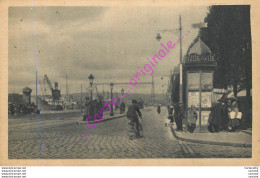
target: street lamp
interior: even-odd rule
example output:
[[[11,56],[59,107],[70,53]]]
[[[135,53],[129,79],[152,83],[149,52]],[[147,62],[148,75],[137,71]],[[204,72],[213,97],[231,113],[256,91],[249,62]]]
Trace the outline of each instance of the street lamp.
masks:
[[[182,88],[183,83],[182,82],[183,79],[182,76],[183,78],[182,74],[183,76],[182,72],[183,74],[182,67],[182,40],[180,40],[180,65],[179,63],[180,69],[180,76],[179,91],[179,103],[183,103],[183,86]],[[179,17],[179,38],[182,39],[182,29],[181,18],[181,14]],[[161,37],[159,33],[158,33],[156,37],[156,38],[159,42],[161,39]],[[164,31],[173,32],[172,30],[163,30],[164,33]]]
[[[90,76],[87,78],[89,78],[89,82],[91,89],[91,102],[93,100],[92,95],[92,87],[94,79],[94,77],[91,73]]]
[[[111,95],[111,100],[113,96],[112,89],[113,91],[113,86],[114,86],[113,82],[110,83]],[[111,107],[110,116],[113,116],[114,115],[113,110],[113,105],[111,103]]]
[[[122,87],[121,91],[122,97],[124,94],[124,89]]]
[[[122,100],[120,108],[120,114],[124,113],[125,111],[125,106],[123,98],[124,93],[124,89],[122,88],[121,90]]]

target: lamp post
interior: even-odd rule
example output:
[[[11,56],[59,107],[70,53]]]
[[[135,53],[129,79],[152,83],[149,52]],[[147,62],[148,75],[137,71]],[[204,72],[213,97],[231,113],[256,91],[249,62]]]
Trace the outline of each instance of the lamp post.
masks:
[[[120,108],[120,114],[124,113],[125,111],[125,105],[123,100],[123,96],[122,99],[122,100]],[[122,97],[124,94],[124,90],[122,87],[121,92]]]
[[[89,78],[89,82],[91,89],[91,102],[93,100],[92,95],[92,87],[94,79],[94,77],[91,73],[90,76],[87,78]]]
[[[182,40],[180,40],[180,65],[179,63],[180,69],[180,76],[179,91],[179,103],[183,103],[183,89],[182,84],[183,86],[182,81],[183,79],[182,74],[183,76],[182,71]],[[179,33],[179,38],[182,39],[182,29],[181,18],[181,14],[179,17],[179,29],[178,27]],[[158,33],[156,37],[156,40],[160,41],[161,39],[161,37],[159,33]],[[162,30],[162,32],[173,32],[173,30]]]
[[[122,87],[121,92],[122,97],[124,94],[124,89]],[[122,100],[123,102],[123,99]]]
[[[113,91],[113,86],[114,86],[113,82],[110,83],[111,95],[111,100],[113,96],[112,89]],[[113,110],[113,105],[111,103],[111,107],[110,116],[113,116],[114,115]]]

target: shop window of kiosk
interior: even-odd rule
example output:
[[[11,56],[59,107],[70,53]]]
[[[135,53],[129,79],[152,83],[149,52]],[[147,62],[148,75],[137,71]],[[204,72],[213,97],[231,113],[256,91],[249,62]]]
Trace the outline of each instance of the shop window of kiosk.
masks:
[[[204,90],[212,90],[213,86],[212,84],[213,80],[213,74],[211,71],[210,73],[202,72],[201,75],[201,89]]]
[[[199,106],[199,92],[188,92],[188,106],[189,108],[193,105],[198,108]]]
[[[200,115],[201,119],[201,125],[203,126],[207,125],[210,109],[212,106],[212,99],[213,79],[213,70],[212,72],[200,70],[201,71],[193,71],[187,72],[187,108],[190,109],[192,105],[194,105],[198,113],[198,118]]]
[[[202,92],[201,95],[201,107],[204,108],[211,108],[211,99],[212,93],[210,92]]]
[[[200,78],[200,73],[188,73],[188,90],[199,90]]]

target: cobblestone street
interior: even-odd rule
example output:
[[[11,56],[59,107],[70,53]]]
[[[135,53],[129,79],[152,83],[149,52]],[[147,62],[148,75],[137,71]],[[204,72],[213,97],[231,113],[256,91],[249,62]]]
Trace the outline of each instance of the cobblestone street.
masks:
[[[166,116],[166,108],[163,108],[162,112],[159,116],[156,112],[154,107],[142,109],[143,117],[142,123],[144,131],[144,137],[139,139],[129,140],[126,127],[129,120],[125,117],[99,123],[93,129],[89,129],[86,124],[77,124],[71,121],[65,120],[66,125],[63,125],[59,122],[51,127],[42,128],[43,140],[41,140],[41,132],[40,121],[38,127],[34,121],[33,127],[15,127],[16,122],[9,122],[9,147],[8,149],[9,159],[87,159],[102,158],[107,159],[112,158],[116,159],[131,158],[189,158],[193,157],[200,158],[224,158],[228,157],[232,158],[251,157],[251,148],[208,145],[183,142],[176,140],[172,134],[170,127],[165,127],[165,122],[168,122]],[[79,143],[76,143],[88,130],[89,134]],[[49,120],[47,121],[55,123],[54,121]],[[23,121],[19,118],[19,122]],[[42,147],[42,141],[43,143],[43,150]]]

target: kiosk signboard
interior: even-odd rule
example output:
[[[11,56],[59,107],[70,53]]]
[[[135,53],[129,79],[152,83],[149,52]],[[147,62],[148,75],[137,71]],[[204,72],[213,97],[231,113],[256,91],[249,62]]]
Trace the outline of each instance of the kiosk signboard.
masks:
[[[214,63],[215,61],[214,56],[211,54],[204,54],[200,55],[196,54],[193,53],[193,54],[188,55],[186,63]]]

